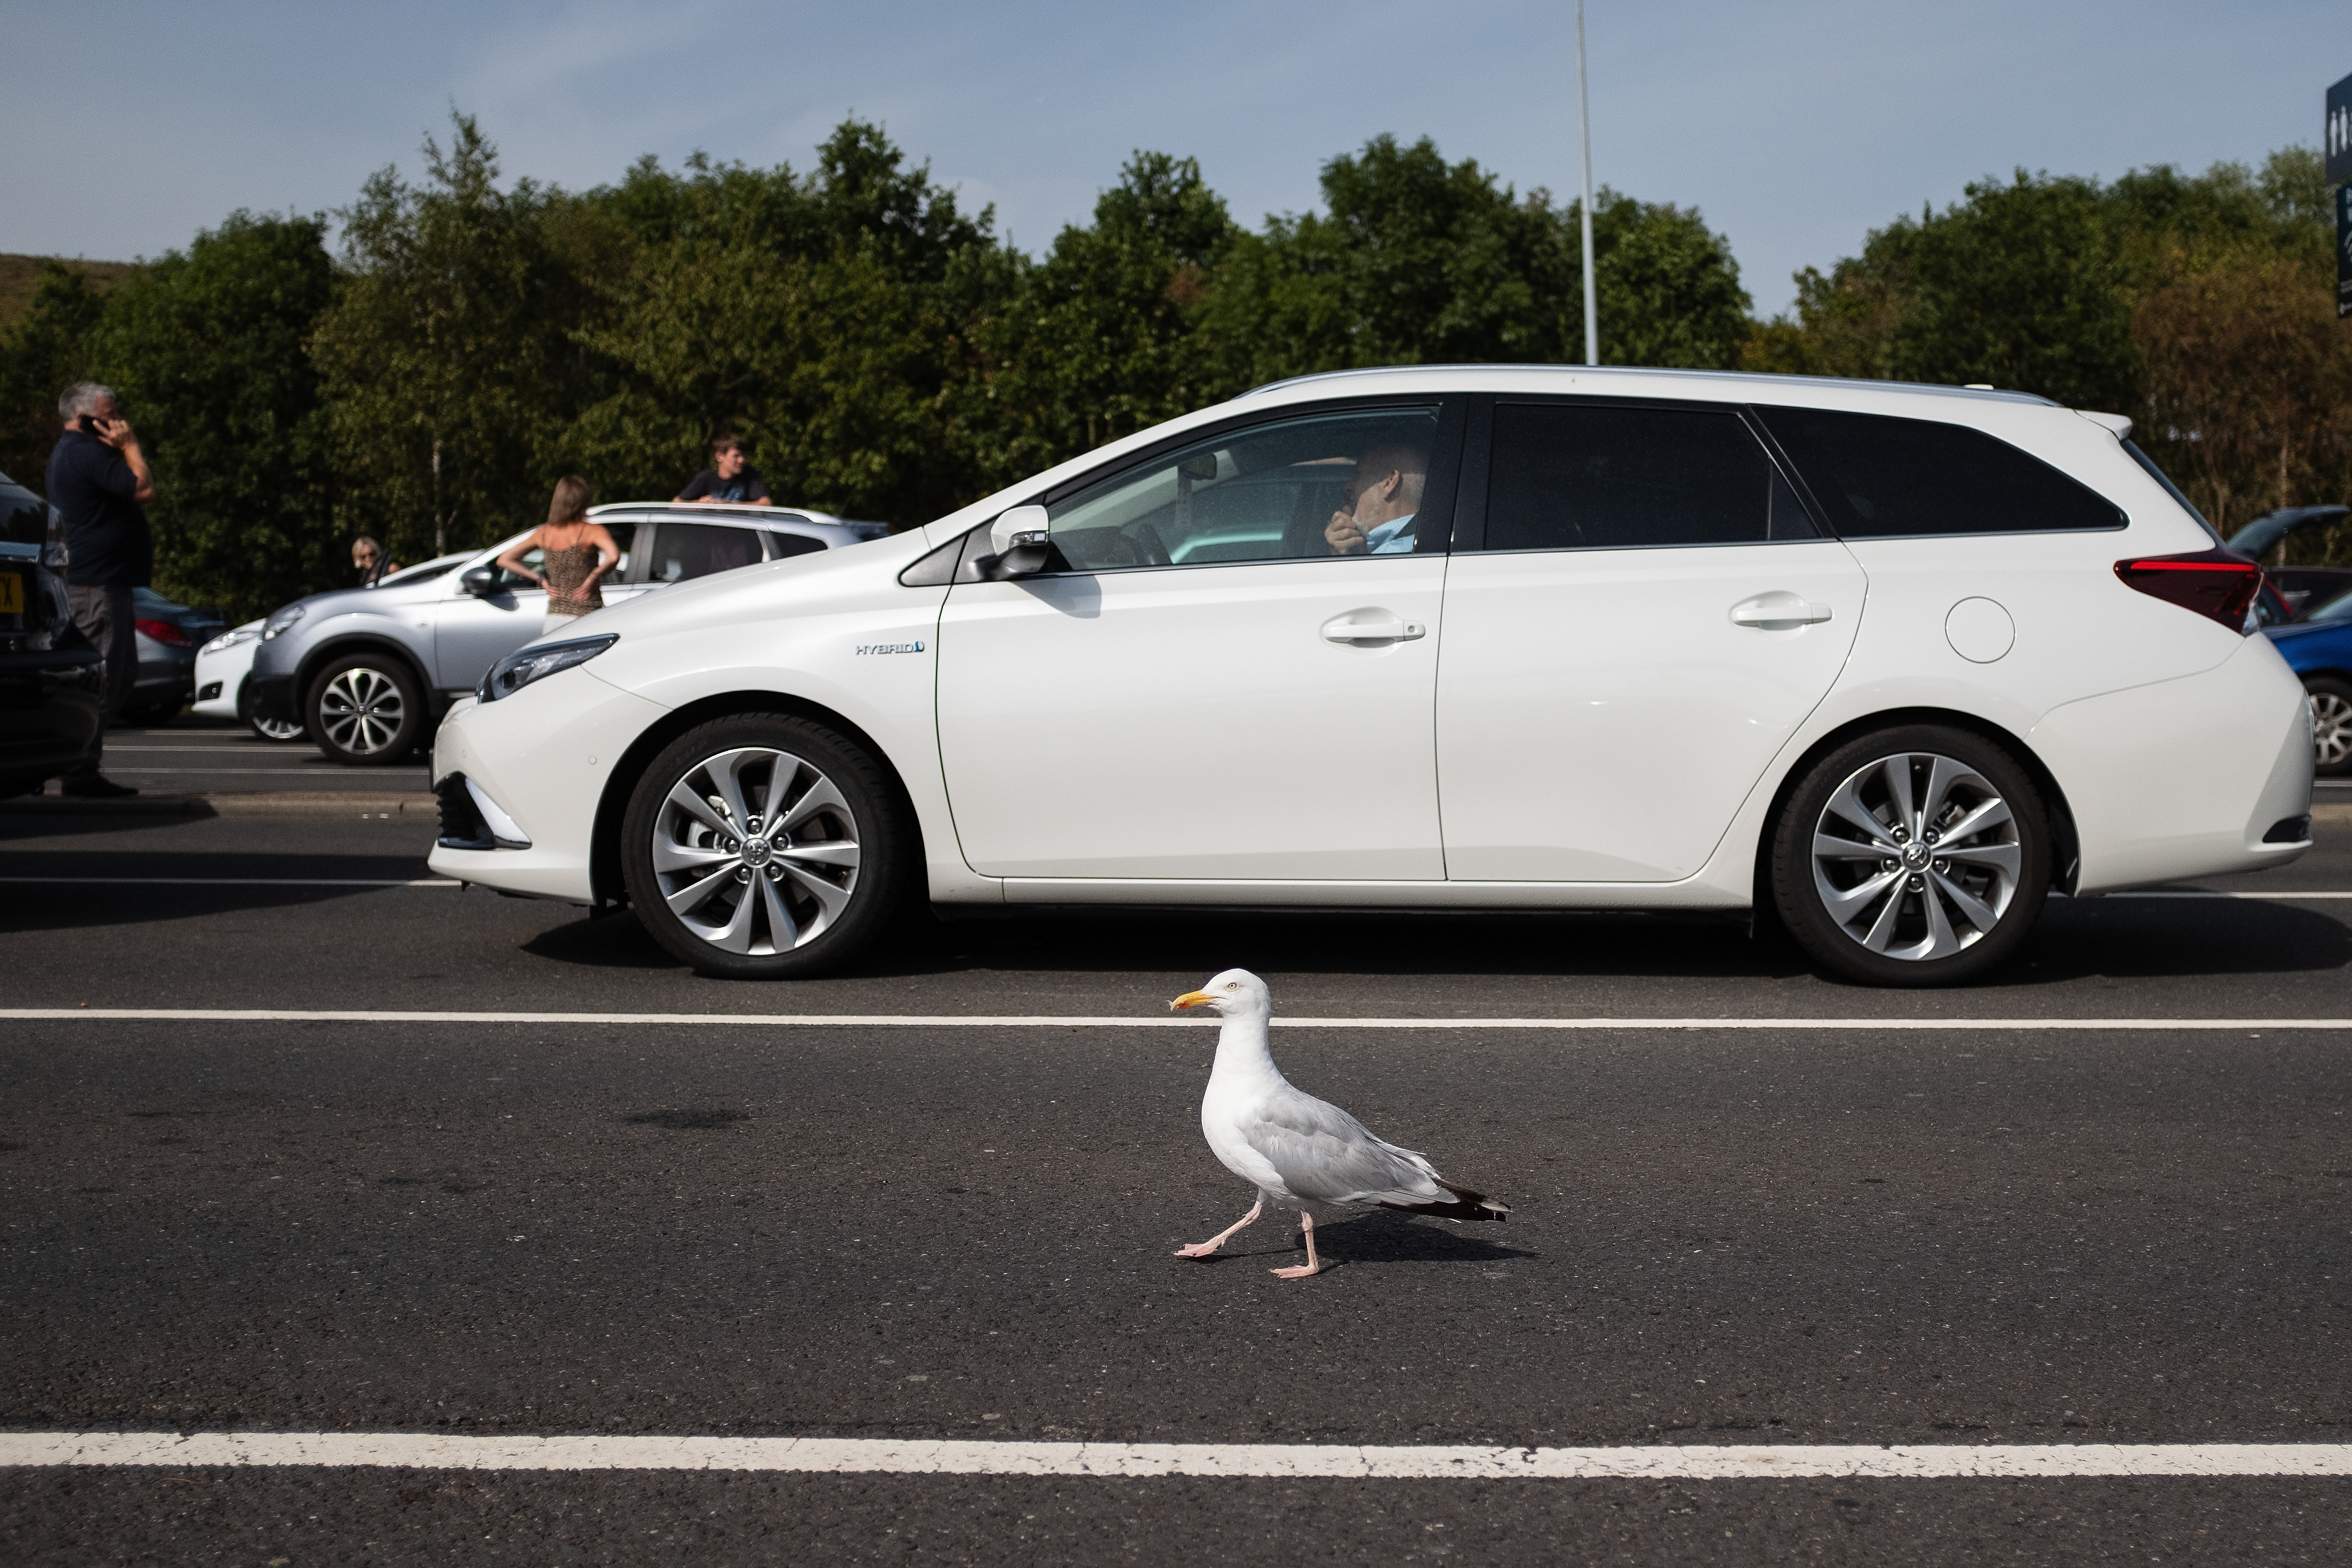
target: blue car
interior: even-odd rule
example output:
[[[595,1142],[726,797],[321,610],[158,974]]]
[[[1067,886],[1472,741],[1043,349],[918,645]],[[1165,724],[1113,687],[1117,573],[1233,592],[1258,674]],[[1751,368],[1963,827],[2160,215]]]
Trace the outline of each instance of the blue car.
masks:
[[[2323,776],[2352,776],[2352,592],[2315,607],[2294,622],[2263,628],[2312,695],[2316,772]]]

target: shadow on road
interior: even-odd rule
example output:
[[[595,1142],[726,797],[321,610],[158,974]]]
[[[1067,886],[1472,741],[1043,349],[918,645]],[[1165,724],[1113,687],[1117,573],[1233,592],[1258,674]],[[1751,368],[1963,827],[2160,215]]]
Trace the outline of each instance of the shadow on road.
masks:
[[[1152,969],[1216,971],[1244,952],[1255,968],[1289,973],[1362,974],[1400,968],[1423,975],[1790,979],[1813,973],[1802,952],[1769,920],[1749,936],[1746,917],[1598,913],[1528,914],[1179,913],[1100,910],[976,921],[902,920],[897,935],[844,977],[881,978],[1046,968],[1083,973],[1131,974],[1144,952]],[[2352,968],[2352,927],[2323,909],[2245,901],[2053,901],[2020,956],[1974,988],[1995,991],[2111,977],[2314,973]],[[683,971],[628,911],[600,920],[575,920],[522,943],[521,951],[553,962],[604,967]]]

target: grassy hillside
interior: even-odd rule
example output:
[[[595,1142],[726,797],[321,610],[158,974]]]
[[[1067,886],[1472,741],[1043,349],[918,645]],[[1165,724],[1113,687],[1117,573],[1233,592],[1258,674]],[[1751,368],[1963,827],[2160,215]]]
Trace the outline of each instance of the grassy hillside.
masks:
[[[39,257],[11,254],[0,254],[0,329],[16,321],[29,307],[37,284]],[[101,287],[138,270],[135,263],[82,261],[72,264],[81,267]]]

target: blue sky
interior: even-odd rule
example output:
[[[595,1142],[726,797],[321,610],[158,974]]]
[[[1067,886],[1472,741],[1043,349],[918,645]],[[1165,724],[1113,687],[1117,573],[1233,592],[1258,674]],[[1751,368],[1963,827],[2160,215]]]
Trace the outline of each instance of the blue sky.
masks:
[[[443,129],[451,103],[479,116],[508,171],[576,188],[609,182],[640,153],[807,165],[813,146],[850,111],[882,121],[898,143],[1033,253],[1085,215],[1133,148],[1192,154],[1244,222],[1316,204],[1318,164],[1381,132],[1433,137],[1449,159],[1474,157],[1520,189],[1577,187],[1572,3],[1507,0],[1117,4],[749,3],[745,0],[411,0],[400,5],[291,5],[279,0],[115,0],[99,8],[0,0],[11,99],[0,154],[0,250],[125,259],[178,246],[233,209],[322,211],[348,203],[367,172],[392,162],[413,173],[422,136]],[[1595,180],[1646,199],[1696,205],[1730,240],[1760,309],[1785,308],[1794,267],[1853,253],[1868,229],[2015,166],[2106,176],[2155,162],[2197,168],[2319,138],[2325,85],[2352,71],[2342,0],[1963,2],[1589,0]]]

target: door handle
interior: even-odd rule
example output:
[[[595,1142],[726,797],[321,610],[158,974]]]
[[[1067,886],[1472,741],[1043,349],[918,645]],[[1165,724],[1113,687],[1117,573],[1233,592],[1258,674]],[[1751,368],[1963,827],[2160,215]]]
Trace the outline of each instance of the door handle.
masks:
[[[1832,612],[1830,605],[1811,602],[1792,592],[1778,591],[1748,598],[1730,607],[1729,619],[1736,625],[1764,630],[1784,630],[1831,621]]]
[[[1328,642],[1344,644],[1415,640],[1425,636],[1427,627],[1422,622],[1405,620],[1383,609],[1372,608],[1348,612],[1323,623],[1319,634]]]

